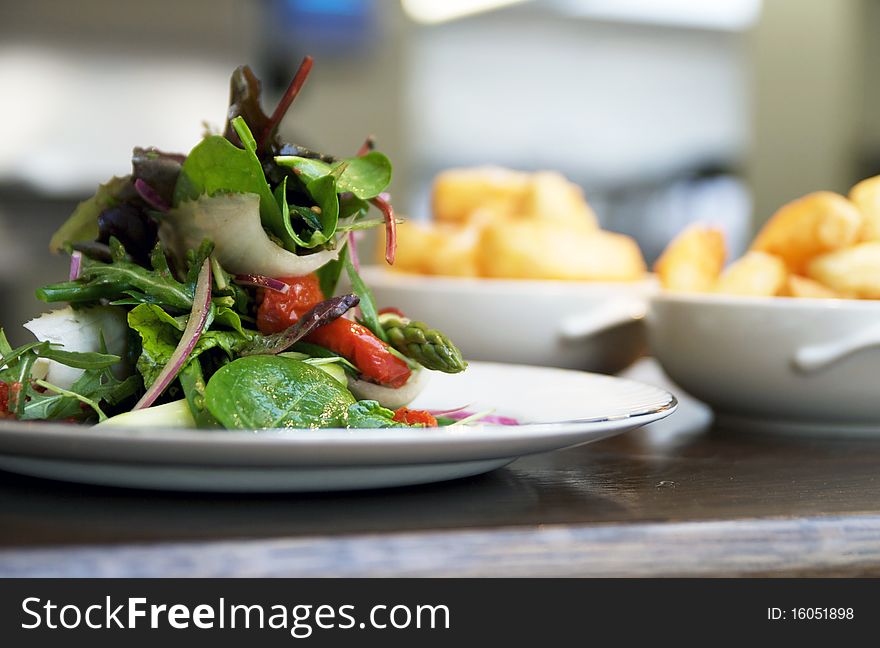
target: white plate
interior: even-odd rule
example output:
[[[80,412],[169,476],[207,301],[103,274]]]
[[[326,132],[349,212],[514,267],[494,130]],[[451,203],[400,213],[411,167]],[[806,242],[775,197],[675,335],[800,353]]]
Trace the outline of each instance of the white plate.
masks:
[[[518,457],[596,441],[668,416],[676,409],[676,399],[663,389],[628,380],[566,370],[473,362],[462,375],[436,374],[412,407],[446,409],[467,405],[475,411],[491,408],[524,424],[517,426],[476,425],[426,429],[218,431],[147,428],[95,428],[70,425],[0,421],[0,468],[19,473],[85,483],[169,490],[197,490],[234,492],[321,491],[413,485],[479,474],[506,465]]]

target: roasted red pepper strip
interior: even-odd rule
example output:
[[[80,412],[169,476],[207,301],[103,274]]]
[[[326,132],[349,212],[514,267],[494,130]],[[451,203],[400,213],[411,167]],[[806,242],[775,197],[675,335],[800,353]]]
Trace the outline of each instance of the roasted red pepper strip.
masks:
[[[410,377],[411,371],[405,362],[391,353],[386,344],[364,327],[343,317],[315,330],[305,340],[320,345],[344,357],[355,365],[364,377],[376,383],[396,388],[402,386]],[[265,290],[257,312],[257,327],[264,334],[280,332],[297,321],[299,317],[324,299],[317,277],[313,274],[302,277],[278,278],[291,287],[287,293]]]
[[[8,410],[10,386],[7,383],[0,381],[0,419],[13,417],[13,414]]]
[[[351,361],[365,377],[372,381],[395,388],[401,387],[409,379],[411,372],[406,363],[389,352],[387,346],[366,327],[345,318],[339,318],[317,329],[304,339],[309,342],[325,347]]]
[[[405,407],[401,407],[395,411],[393,419],[394,421],[411,425],[423,424],[427,427],[438,427],[437,419],[427,411],[421,410],[409,409]]]

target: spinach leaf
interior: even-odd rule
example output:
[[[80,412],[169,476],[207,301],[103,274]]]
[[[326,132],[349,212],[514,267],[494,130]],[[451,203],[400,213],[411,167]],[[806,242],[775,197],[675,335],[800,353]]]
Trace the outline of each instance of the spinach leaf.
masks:
[[[108,182],[99,186],[95,195],[79,204],[69,218],[53,235],[50,241],[50,250],[55,253],[62,250],[66,244],[84,241],[94,241],[99,236],[98,217],[105,209],[119,205],[122,201],[123,194],[132,190],[132,181],[130,176],[111,178]]]
[[[349,192],[361,200],[366,200],[376,197],[389,186],[392,176],[392,167],[389,159],[383,154],[377,151],[373,151],[363,156],[349,158],[334,164],[329,164],[320,160],[295,156],[279,156],[275,158],[277,164],[294,169],[298,176],[307,184],[317,178],[338,173],[336,184],[338,193]]]
[[[344,257],[344,265],[354,292],[360,299],[360,306],[362,317],[362,323],[384,342],[388,342],[387,336],[384,329],[379,320],[378,311],[373,294],[363,281],[353,264],[349,256]]]
[[[351,393],[332,377],[319,369],[301,361],[277,356],[248,356],[236,360],[219,369],[208,382],[205,393],[205,402],[212,415],[226,427],[235,429],[310,428],[343,427],[346,422],[348,407],[356,402]]]
[[[393,420],[394,412],[381,406],[377,401],[371,400],[360,401],[349,406],[347,414],[347,427],[354,428],[376,428],[409,427],[408,425]]]

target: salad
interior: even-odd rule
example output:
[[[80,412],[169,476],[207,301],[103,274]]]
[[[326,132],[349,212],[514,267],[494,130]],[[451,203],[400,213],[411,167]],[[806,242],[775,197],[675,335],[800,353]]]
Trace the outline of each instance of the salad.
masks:
[[[0,418],[109,424],[243,429],[340,427],[375,428],[447,424],[469,419],[462,411],[433,413],[406,408],[423,387],[429,371],[459,373],[467,367],[457,347],[441,332],[394,309],[379,310],[370,291],[359,276],[355,234],[368,228],[385,227],[387,263],[394,263],[397,222],[386,191],[391,179],[392,163],[367,140],[353,156],[340,159],[280,140],[278,126],[309,74],[312,60],[307,56],[273,114],[266,115],[260,105],[261,84],[246,65],[235,70],[231,80],[231,100],[223,133],[208,134],[186,155],[135,147],[131,174],[110,179],[78,207],[51,239],[50,250],[71,255],[69,279],[39,288],[36,297],[58,308],[24,324],[37,340],[13,349],[0,328]],[[339,284],[344,274],[352,291],[339,294]]]

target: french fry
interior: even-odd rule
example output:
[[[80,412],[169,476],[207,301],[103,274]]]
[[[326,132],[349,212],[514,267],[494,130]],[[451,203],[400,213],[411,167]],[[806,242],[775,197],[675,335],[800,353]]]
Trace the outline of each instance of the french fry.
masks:
[[[524,202],[521,217],[550,220],[568,226],[581,227],[586,225],[595,230],[599,228],[598,222],[594,212],[589,206],[580,187],[569,181],[559,172],[543,171],[532,174],[530,190]]]
[[[791,272],[803,274],[812,257],[852,245],[857,242],[862,230],[863,216],[857,207],[846,198],[832,192],[822,191],[812,193],[785,205],[776,212],[760,231],[751,246],[751,250],[764,252],[781,257]]]
[[[863,218],[863,224],[860,237],[861,241],[869,241],[880,240],[880,176],[876,176],[861,181],[851,188],[849,198],[861,211]]]
[[[391,268],[402,272],[421,273],[427,272],[426,261],[438,244],[438,236],[437,229],[433,226],[407,220],[397,225],[397,249],[395,263]],[[380,234],[377,238],[377,260],[384,264],[385,241],[384,236]]]
[[[842,295],[815,280],[805,277],[797,275],[789,275],[785,286],[782,292],[783,296],[802,298],[840,298]]]
[[[727,267],[721,274],[714,287],[715,292],[732,295],[753,296],[774,296],[780,293],[785,286],[788,274],[785,263],[778,257],[763,252],[751,251]]]
[[[721,231],[701,224],[694,224],[682,231],[667,247],[655,264],[654,269],[658,275],[662,286],[667,290],[683,292],[706,292],[711,291],[723,267],[726,255],[723,235]]]
[[[478,249],[480,270],[484,276],[500,278],[612,281],[640,280],[646,271],[645,264],[637,244],[627,236],[593,229],[587,225],[567,228],[561,231],[558,225],[548,221],[530,220],[516,220],[487,226],[483,232]]]
[[[480,229],[472,227],[454,227],[442,226],[437,228],[433,249],[426,251],[423,263],[427,274],[470,277],[478,276],[478,268],[477,247],[480,237]]]
[[[521,212],[531,187],[530,174],[496,167],[480,167],[476,168],[450,169],[439,174],[434,181],[432,197],[432,208],[434,219],[439,222],[466,223],[474,212],[480,208],[484,213],[491,213],[502,219]]]
[[[863,298],[880,299],[880,241],[868,241],[849,248],[839,250],[817,257],[809,263],[808,276],[842,294]]]

